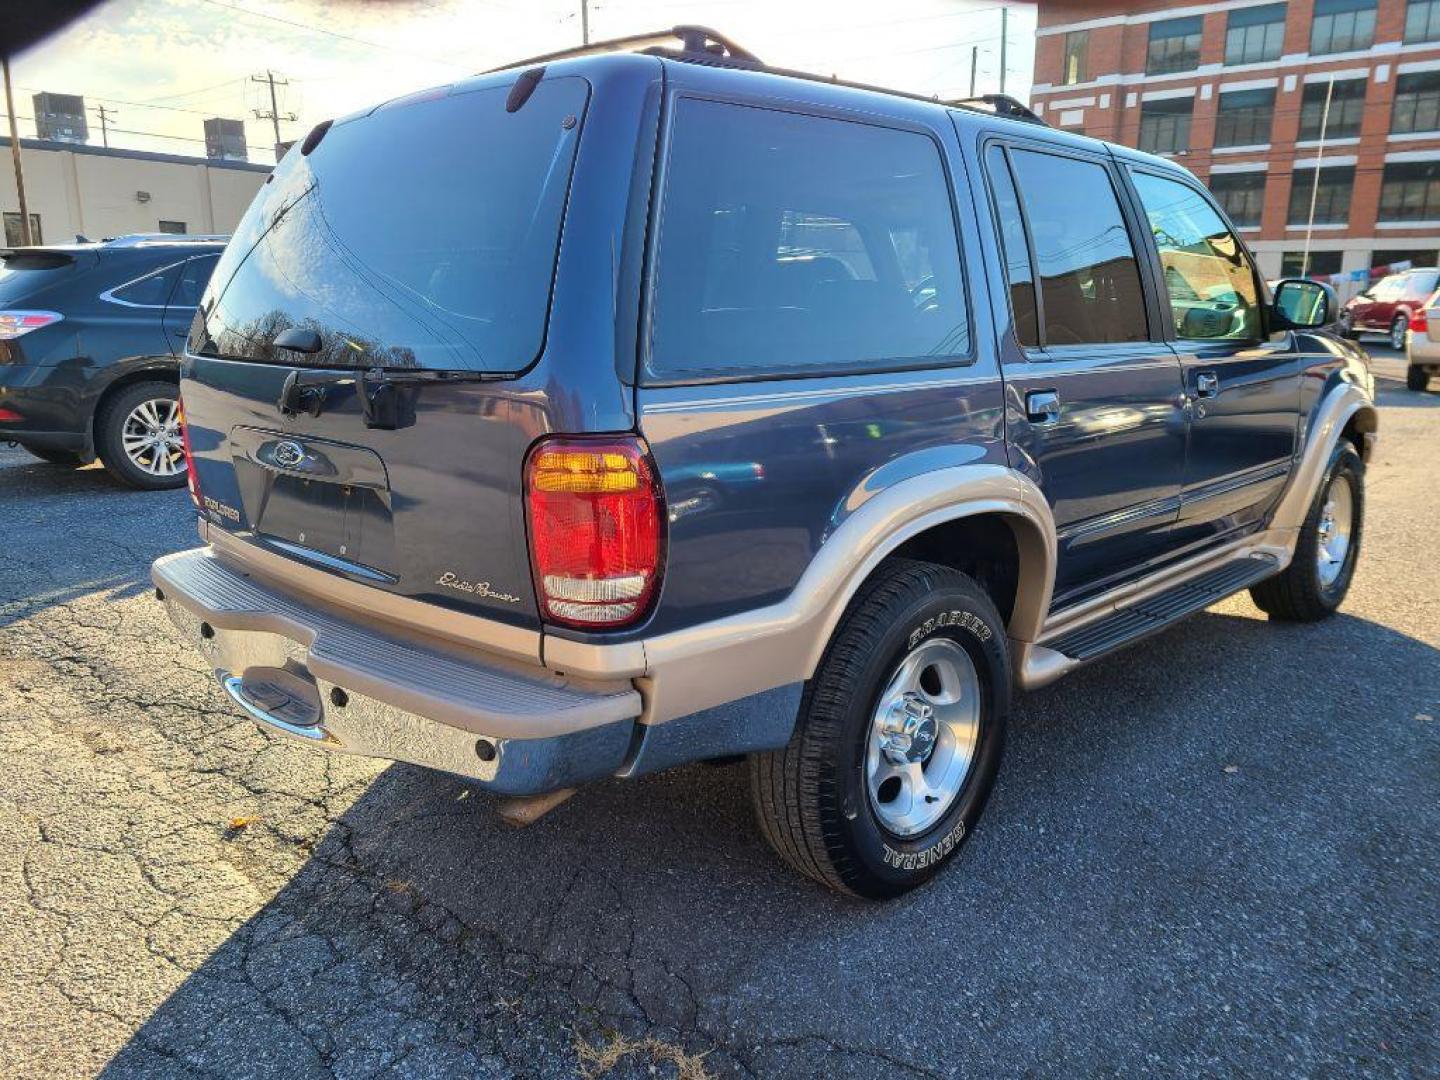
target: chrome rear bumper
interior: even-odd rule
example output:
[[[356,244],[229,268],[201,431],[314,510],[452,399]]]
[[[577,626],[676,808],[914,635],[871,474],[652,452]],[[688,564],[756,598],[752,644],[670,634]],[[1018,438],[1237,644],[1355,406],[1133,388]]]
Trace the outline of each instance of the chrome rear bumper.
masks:
[[[157,594],[183,636],[200,650],[235,704],[264,728],[323,749],[409,762],[470,777],[503,794],[533,794],[571,786],[613,774],[625,765],[643,703],[629,682],[583,683],[505,659],[387,635],[336,613],[307,605],[222,562],[210,549],[197,549],[161,558],[151,568]]]

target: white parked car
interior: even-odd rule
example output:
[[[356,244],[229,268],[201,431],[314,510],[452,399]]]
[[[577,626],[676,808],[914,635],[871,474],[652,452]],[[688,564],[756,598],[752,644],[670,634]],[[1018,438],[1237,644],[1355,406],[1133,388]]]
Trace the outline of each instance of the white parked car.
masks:
[[[1431,376],[1440,375],[1440,290],[1430,296],[1423,308],[1412,315],[1405,337],[1407,365],[1407,388],[1414,391],[1426,390]]]

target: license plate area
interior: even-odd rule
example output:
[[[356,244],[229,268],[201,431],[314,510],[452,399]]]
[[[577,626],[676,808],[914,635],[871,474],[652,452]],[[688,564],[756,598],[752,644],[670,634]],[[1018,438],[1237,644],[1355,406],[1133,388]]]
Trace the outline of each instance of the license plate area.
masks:
[[[397,560],[389,476],[379,456],[369,449],[330,441],[248,428],[236,428],[231,435],[233,463],[247,522],[257,536],[369,569],[394,578]]]

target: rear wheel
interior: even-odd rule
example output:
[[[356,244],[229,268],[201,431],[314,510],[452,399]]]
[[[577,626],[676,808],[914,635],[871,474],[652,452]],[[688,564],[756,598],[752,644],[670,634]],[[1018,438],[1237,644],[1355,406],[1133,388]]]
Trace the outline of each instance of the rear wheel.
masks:
[[[1350,443],[1343,441],[1334,450],[1322,484],[1304,524],[1290,565],[1280,574],[1251,588],[1252,601],[1273,618],[1288,621],[1316,621],[1332,614],[1345,599],[1354,571],[1363,533],[1364,464]]]
[[[33,456],[47,463],[58,465],[76,466],[80,464],[80,456],[74,452],[70,451],[24,446],[25,450]]]
[[[1412,391],[1423,391],[1427,389],[1430,377],[1427,370],[1417,365],[1411,365],[1407,367],[1406,382],[1407,388]]]
[[[897,896],[932,878],[971,832],[983,809],[999,766],[1010,699],[1009,655],[1004,625],[991,600],[973,578],[934,564],[895,559],[881,567],[849,607],[807,689],[789,746],[751,758],[752,792],[761,828],[771,846],[795,869],[839,891],[877,900]]]
[[[151,381],[128,386],[106,402],[97,416],[95,438],[97,452],[107,470],[120,481],[132,487],[147,490],[171,489],[183,486],[186,481],[186,470],[180,434],[178,392],[175,383]]]
[[[1397,351],[1405,348],[1406,333],[1409,326],[1408,317],[1402,313],[1396,315],[1391,324],[1390,331],[1390,346]]]

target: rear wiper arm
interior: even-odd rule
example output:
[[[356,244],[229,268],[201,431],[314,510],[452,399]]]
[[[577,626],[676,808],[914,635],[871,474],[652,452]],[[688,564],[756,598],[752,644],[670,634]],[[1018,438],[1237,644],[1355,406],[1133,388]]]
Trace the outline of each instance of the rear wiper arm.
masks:
[[[415,388],[424,384],[451,384],[493,381],[508,377],[500,373],[459,370],[423,370],[372,368],[360,373],[359,382],[364,419],[367,427],[385,430],[407,427],[414,423]]]

